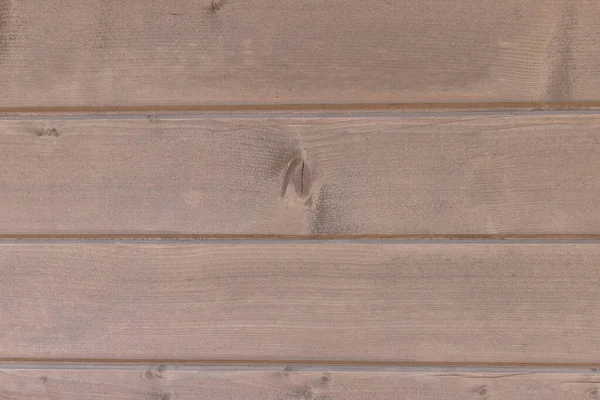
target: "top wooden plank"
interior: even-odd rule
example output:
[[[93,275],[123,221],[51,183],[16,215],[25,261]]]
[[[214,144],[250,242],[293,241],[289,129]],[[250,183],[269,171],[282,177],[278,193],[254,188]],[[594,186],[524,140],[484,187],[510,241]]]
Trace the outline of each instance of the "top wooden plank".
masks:
[[[600,23],[600,8],[595,0],[402,0],[375,2],[356,0],[219,0],[168,0],[59,0],[53,1],[1,0],[0,13],[0,108],[65,107],[173,106],[230,103],[339,103],[384,102],[389,103],[458,102],[560,102],[597,100],[600,89]]]

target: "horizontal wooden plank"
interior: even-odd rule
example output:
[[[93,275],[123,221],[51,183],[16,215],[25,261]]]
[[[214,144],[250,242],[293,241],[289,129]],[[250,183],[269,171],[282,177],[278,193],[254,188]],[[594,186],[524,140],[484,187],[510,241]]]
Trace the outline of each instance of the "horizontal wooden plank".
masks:
[[[276,1],[258,0],[129,0],[59,0],[53,1],[1,0],[0,11],[0,107],[108,106],[139,105],[165,106],[199,104],[239,103],[366,102],[419,102],[575,101],[599,100],[600,76],[599,9],[595,0],[403,0],[367,4],[361,0],[280,0]]]
[[[600,172],[600,117],[595,115],[541,115],[517,116],[477,116],[294,118],[217,118],[178,120],[0,120],[0,234],[141,234],[258,235],[423,235],[600,234],[600,186],[594,184]]]
[[[133,371],[129,370],[27,370],[12,369],[0,371],[0,393],[5,399],[62,400],[128,399],[135,400],[195,400],[199,398],[222,399],[307,400],[386,400],[394,398],[415,398],[426,400],[486,399],[492,397],[496,400],[522,398],[541,400],[552,398],[571,400],[588,398],[597,399],[599,390],[598,374],[574,373],[523,374],[480,373],[374,372],[297,372],[265,371],[259,372],[168,370]]]
[[[327,242],[271,243],[219,242],[199,244],[7,244],[0,245],[0,311],[0,360],[72,359],[99,360],[236,360],[291,362],[313,361],[431,363],[542,363],[575,364],[597,363],[600,356],[600,328],[598,295],[600,244],[359,244]]]

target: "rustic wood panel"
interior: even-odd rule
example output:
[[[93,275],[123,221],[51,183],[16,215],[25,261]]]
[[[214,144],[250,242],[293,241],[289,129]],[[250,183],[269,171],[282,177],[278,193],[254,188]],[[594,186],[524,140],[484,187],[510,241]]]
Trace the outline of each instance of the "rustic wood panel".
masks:
[[[600,356],[600,308],[598,299],[600,244],[398,244],[314,242],[286,243],[225,242],[221,243],[189,244],[7,244],[0,245],[0,311],[0,359],[187,360],[364,361],[471,363],[596,363]]]
[[[183,120],[79,120],[0,121],[0,234],[158,234],[325,235],[421,235],[600,234],[600,186],[594,184],[600,172],[600,117],[593,115],[545,115],[517,116],[477,116],[321,118],[215,118]]]
[[[415,102],[580,101],[597,100],[600,89],[600,42],[600,11],[595,0],[403,0],[371,3],[360,0],[244,0],[131,0],[59,0],[53,1],[1,0],[0,11],[0,107],[110,106],[217,104],[225,102],[275,103],[306,102]]]
[[[0,370],[0,396],[7,399],[62,400],[130,399],[135,400],[195,400],[199,398],[224,399],[303,400],[383,400],[403,398],[417,398],[423,400],[447,400],[480,399],[511,400],[524,397],[534,400],[557,398],[568,400],[597,398],[599,390],[598,374],[574,373],[510,374],[490,373],[362,372],[284,372],[278,371],[244,372],[227,371],[161,370],[134,371],[130,370],[16,370]]]

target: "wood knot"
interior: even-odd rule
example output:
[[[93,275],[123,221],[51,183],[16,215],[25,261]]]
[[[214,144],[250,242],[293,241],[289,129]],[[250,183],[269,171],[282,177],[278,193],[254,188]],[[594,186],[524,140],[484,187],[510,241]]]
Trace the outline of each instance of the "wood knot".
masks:
[[[36,136],[41,137],[58,137],[59,135],[58,131],[54,128],[46,128],[36,131]]]
[[[164,379],[163,371],[167,370],[165,365],[160,365],[154,369],[149,370],[144,373],[144,378],[148,380]]]
[[[212,10],[215,11],[220,10],[221,4],[220,5],[220,0],[212,0],[211,5]]]
[[[489,388],[488,390],[487,386],[483,385],[484,386],[480,386],[474,389],[473,388],[473,392],[478,394],[483,397],[485,397],[489,392]]]
[[[303,199],[309,196],[311,186],[311,178],[312,172],[306,156],[306,152],[303,148],[299,153],[294,156],[288,163],[284,178],[282,190],[282,197],[285,197],[287,191],[293,186],[296,196]]]
[[[328,384],[331,379],[331,374],[327,373],[323,373],[320,379],[320,382],[323,384]]]
[[[310,190],[310,170],[305,160],[302,160],[298,168],[299,172],[295,181],[295,186],[296,192],[299,197],[306,197]]]

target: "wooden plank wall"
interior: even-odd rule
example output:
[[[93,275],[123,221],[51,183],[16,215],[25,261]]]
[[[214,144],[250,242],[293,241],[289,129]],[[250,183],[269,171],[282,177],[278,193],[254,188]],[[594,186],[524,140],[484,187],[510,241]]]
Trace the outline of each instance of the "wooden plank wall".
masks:
[[[396,0],[373,3],[355,0],[128,0],[0,0],[0,379],[0,399],[300,399],[305,400],[417,398],[426,399],[600,398],[600,302],[600,98],[600,6],[594,0]]]

